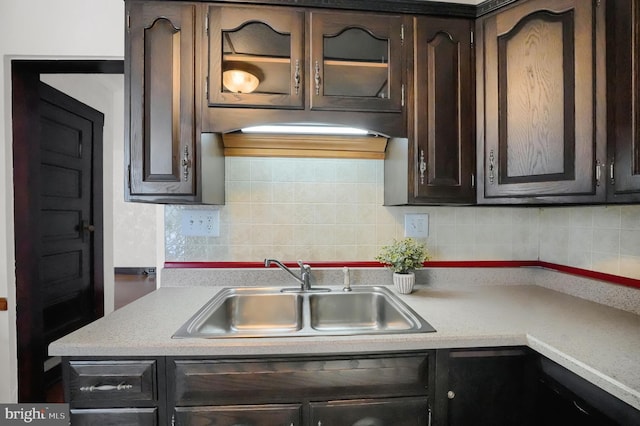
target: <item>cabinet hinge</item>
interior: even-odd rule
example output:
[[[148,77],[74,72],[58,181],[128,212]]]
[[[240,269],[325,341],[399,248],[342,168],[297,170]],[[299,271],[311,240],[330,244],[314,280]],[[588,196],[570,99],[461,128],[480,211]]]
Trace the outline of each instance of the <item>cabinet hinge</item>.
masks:
[[[405,86],[406,85],[402,84],[401,89],[401,106],[404,107],[405,105]]]
[[[208,15],[209,14],[205,15],[205,31],[208,36],[209,30],[209,17]]]
[[[127,13],[126,20],[127,29],[130,29],[131,27],[131,18],[129,13]]]
[[[470,34],[470,40],[471,46],[474,46],[474,31],[471,31]]]
[[[129,191],[131,191],[131,165],[129,164],[127,168],[127,183]]]
[[[404,24],[401,24],[400,33],[401,46],[402,45],[404,45],[405,33],[405,31]]]
[[[208,75],[205,79],[205,95],[207,100],[209,99],[209,95],[208,91],[209,85],[209,78]]]
[[[475,188],[475,176],[472,172],[471,177],[471,188]]]

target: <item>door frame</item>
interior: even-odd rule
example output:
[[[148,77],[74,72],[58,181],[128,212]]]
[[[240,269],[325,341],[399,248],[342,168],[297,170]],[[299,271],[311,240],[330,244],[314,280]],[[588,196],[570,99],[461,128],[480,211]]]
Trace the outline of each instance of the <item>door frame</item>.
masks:
[[[28,190],[34,185],[38,185],[39,175],[31,172],[40,167],[39,144],[39,130],[26,119],[28,111],[36,110],[39,102],[38,86],[40,82],[40,74],[71,74],[75,73],[90,74],[124,74],[124,60],[11,60],[12,102],[14,205],[15,256],[16,294],[16,332],[18,367],[18,402],[44,402],[44,373],[40,374],[36,369],[42,368],[42,354],[34,351],[30,345],[33,340],[38,347],[45,343],[34,336],[34,331],[43,330],[42,317],[43,306],[41,301],[33,297],[33,283],[38,282],[38,245],[34,238],[34,229],[38,229],[39,195]],[[96,238],[94,256],[94,269],[93,273],[95,314],[96,319],[104,315],[104,263],[103,238]],[[93,200],[93,209],[100,217],[100,226],[102,230],[103,201],[101,196],[99,200]],[[99,176],[99,192],[103,193],[103,177],[102,160],[93,172]],[[102,148],[93,154],[102,156]]]

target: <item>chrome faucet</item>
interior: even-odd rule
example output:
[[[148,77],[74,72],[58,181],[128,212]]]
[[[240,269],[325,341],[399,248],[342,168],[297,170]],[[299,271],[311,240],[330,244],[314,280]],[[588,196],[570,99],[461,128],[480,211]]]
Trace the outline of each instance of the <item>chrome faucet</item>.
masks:
[[[301,286],[301,291],[307,291],[311,289],[310,279],[311,273],[311,268],[308,264],[304,264],[301,260],[296,261],[300,267],[300,277],[299,277],[289,269],[289,268],[279,261],[275,259],[265,259],[264,263],[265,267],[270,267],[271,263],[275,263],[279,267],[290,274]]]

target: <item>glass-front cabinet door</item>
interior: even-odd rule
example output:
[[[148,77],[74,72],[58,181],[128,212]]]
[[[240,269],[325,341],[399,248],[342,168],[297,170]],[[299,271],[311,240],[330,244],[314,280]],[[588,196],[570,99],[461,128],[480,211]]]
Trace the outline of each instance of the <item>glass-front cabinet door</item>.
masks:
[[[208,102],[210,106],[268,107],[283,108],[303,108],[304,62],[303,54],[304,50],[303,31],[304,13],[298,10],[284,9],[244,7],[210,6],[208,12],[209,52],[208,89]]]
[[[398,112],[402,110],[404,98],[402,83],[402,56],[403,32],[402,17],[393,15],[358,14],[323,12],[312,12],[310,35],[311,39],[310,66],[308,84],[312,109],[321,110],[340,110]]]

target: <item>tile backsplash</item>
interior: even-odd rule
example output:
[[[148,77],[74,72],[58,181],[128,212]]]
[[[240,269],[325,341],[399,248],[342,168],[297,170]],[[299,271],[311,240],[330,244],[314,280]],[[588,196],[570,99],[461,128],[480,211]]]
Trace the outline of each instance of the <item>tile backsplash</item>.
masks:
[[[167,261],[261,261],[268,256],[286,260],[327,261],[373,260],[380,247],[404,235],[404,213],[429,213],[429,236],[424,240],[434,260],[541,260],[637,278],[640,278],[640,206],[577,207],[563,208],[507,207],[383,207],[383,160],[258,158],[226,157],[226,206],[165,206],[165,249]],[[220,208],[220,237],[188,237],[181,234],[181,210],[195,208],[204,209]]]

